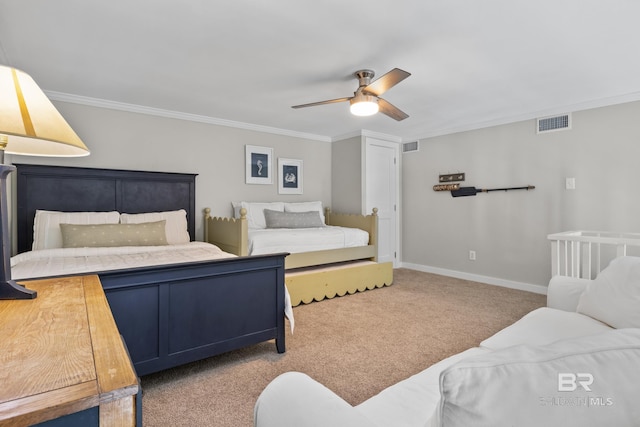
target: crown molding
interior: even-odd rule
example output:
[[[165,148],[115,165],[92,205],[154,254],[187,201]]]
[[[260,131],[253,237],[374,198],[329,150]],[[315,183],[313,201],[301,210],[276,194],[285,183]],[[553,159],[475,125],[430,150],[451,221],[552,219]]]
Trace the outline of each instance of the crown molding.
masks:
[[[332,137],[332,142],[340,141],[356,137],[366,137],[375,138],[391,142],[402,143],[402,138],[398,136],[386,134],[378,132],[377,132],[364,129]]]
[[[408,138],[363,129],[332,137],[277,128],[187,113],[101,99],[53,91],[43,91],[52,100],[135,113],[235,128],[324,142],[334,142],[356,137],[370,137],[398,143],[413,141],[508,124],[549,116],[603,107],[631,102],[640,101],[640,92],[635,92],[618,96],[592,100],[514,116],[497,118],[481,122],[463,124],[458,126],[433,130],[426,133]]]
[[[526,113],[514,116],[503,117],[481,122],[463,124],[459,126],[434,130],[422,135],[411,138],[403,138],[404,141],[412,141],[430,138],[486,128],[503,125],[550,116],[605,107],[632,102],[640,101],[640,92],[633,92],[633,93],[587,101],[561,106],[539,111]]]
[[[327,136],[300,132],[253,124],[187,113],[150,107],[107,100],[52,91],[44,91],[47,96],[52,100],[115,110],[149,115],[154,116],[196,122],[273,134],[325,142],[332,142],[331,138]]]

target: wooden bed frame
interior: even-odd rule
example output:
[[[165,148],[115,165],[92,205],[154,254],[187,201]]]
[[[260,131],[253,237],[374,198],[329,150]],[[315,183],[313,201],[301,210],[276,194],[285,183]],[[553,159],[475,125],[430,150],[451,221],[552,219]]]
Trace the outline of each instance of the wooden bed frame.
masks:
[[[284,313],[284,259],[287,253],[234,258],[122,270],[97,272],[120,332],[123,336],[138,375],[145,375],[264,341],[274,339],[278,353],[285,352]],[[195,174],[168,173],[46,166],[19,164],[17,168],[17,218],[18,252],[29,251],[32,246],[35,209],[59,211],[118,211],[122,213],[156,212],[183,209],[187,211],[188,230],[192,240],[195,233]]]
[[[293,306],[323,299],[391,285],[393,280],[393,267],[391,262],[385,263],[377,263],[378,222],[377,207],[368,215],[342,214],[334,213],[325,208],[325,223],[330,225],[362,229],[369,233],[369,242],[367,246],[326,250],[289,254],[285,261],[285,282],[289,291]],[[248,222],[245,208],[240,210],[240,219],[212,217],[209,208],[205,208],[205,240],[228,252],[243,256],[248,255]]]

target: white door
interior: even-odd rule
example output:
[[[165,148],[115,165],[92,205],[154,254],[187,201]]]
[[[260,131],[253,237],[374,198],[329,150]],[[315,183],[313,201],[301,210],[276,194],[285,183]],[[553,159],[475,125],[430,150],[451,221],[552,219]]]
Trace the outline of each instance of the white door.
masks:
[[[397,216],[399,169],[397,162],[399,151],[399,145],[392,142],[370,138],[365,139],[365,189],[364,193],[366,199],[363,204],[368,215],[375,206],[378,210],[378,262],[393,262],[397,268],[398,226]]]

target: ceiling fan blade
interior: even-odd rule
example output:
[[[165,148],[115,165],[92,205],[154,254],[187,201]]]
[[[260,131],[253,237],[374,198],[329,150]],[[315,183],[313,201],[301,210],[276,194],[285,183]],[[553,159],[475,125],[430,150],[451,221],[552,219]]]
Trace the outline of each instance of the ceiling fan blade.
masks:
[[[398,121],[401,121],[409,117],[408,115],[387,101],[381,98],[378,99],[379,112],[380,112]]]
[[[346,98],[341,98],[311,103],[292,106],[291,108],[297,109],[300,108],[315,106],[328,104],[342,102],[348,101],[353,97],[344,97]]]
[[[385,74],[378,79],[368,85],[362,89],[364,93],[365,92],[377,96],[383,95],[382,94],[391,88],[411,75],[411,74],[403,70],[396,68]]]

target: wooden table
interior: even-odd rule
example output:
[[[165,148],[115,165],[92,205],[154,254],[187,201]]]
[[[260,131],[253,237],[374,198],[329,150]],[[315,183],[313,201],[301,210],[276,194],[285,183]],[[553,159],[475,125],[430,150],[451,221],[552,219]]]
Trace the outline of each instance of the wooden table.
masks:
[[[20,282],[27,287],[37,291],[37,298],[30,300],[0,300],[0,426],[26,426],[47,422],[43,425],[73,425],[134,426],[136,422],[136,402],[139,389],[137,377],[113,318],[98,277],[91,275]]]

